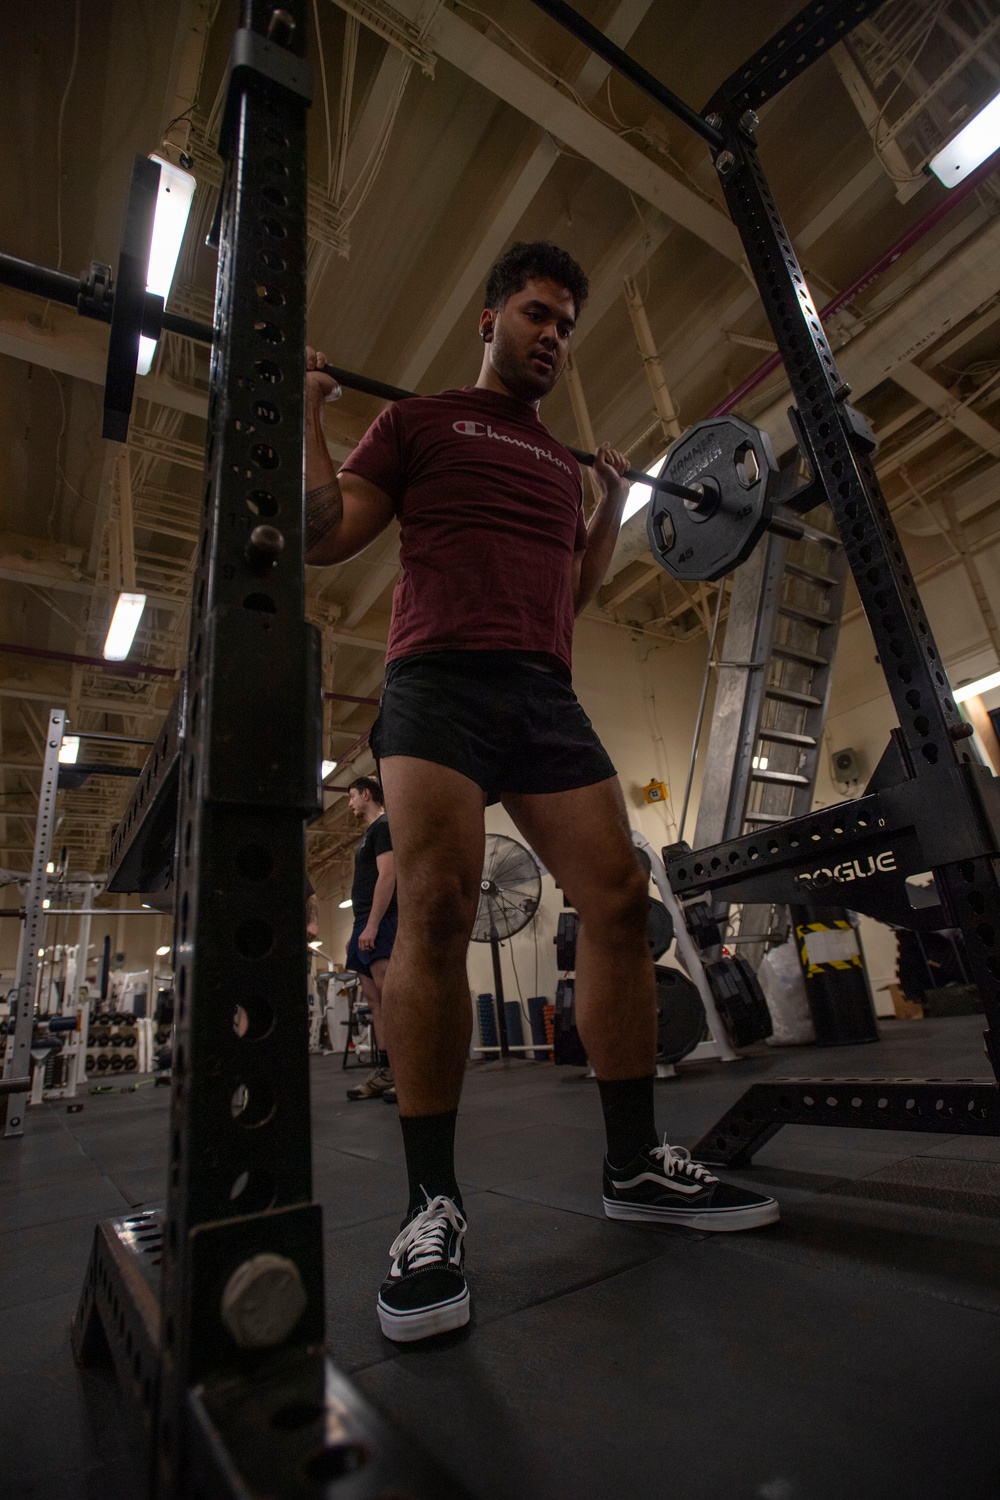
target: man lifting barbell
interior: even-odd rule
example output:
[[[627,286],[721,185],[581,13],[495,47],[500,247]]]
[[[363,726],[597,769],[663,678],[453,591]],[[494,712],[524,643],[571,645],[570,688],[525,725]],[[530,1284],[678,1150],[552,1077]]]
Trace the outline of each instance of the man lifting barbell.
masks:
[[[398,402],[384,410],[336,474],[322,435],[322,404],[337,392],[323,354],[307,350],[306,422],[307,562],[324,566],[356,556],[397,516],[400,522],[402,578],[395,591],[382,701],[370,742],[380,767],[396,860],[400,927],[382,994],[404,1140],[410,1199],[377,1304],[382,1331],[397,1342],[415,1340],[462,1326],[470,1316],[463,1255],[466,1224],[453,1158],[455,1124],[472,1023],[465,963],[484,861],[484,806],[499,801],[580,914],[576,1007],[579,1030],[596,1073],[607,1133],[603,1200],[608,1218],[730,1230],[758,1227],[779,1217],[775,1200],[720,1182],[684,1151],[658,1142],[654,1116],[656,1017],[653,971],[646,942],[647,881],[631,843],[625,806],[614,768],[571,688],[573,619],[596,594],[612,558],[628,488],[625,457],[607,445],[598,448],[593,468],[601,498],[587,526],[583,521],[581,469],[539,421],[538,406],[559,378],[588,288],[585,274],[566,252],[540,241],[513,246],[491,270],[478,329],[486,347],[476,386]]]

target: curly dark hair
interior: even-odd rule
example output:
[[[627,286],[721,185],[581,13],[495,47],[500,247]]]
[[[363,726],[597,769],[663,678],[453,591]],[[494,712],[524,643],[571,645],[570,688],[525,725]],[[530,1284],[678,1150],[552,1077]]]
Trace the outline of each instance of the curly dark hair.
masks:
[[[372,800],[384,808],[384,795],[379,781],[373,777],[362,776],[350,781],[348,791],[356,789],[368,792]]]
[[[577,317],[586,302],[589,290],[588,279],[579,264],[565,251],[548,241],[518,242],[511,246],[494,265],[487,278],[484,306],[498,311],[513,294],[524,289],[529,279],[536,277],[545,277],[566,288],[572,296]]]

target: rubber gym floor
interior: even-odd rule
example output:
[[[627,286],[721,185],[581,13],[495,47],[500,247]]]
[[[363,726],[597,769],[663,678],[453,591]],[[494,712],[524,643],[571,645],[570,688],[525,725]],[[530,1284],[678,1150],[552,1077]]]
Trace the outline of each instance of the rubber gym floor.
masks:
[[[612,1224],[601,1216],[602,1139],[596,1090],[578,1071],[529,1062],[470,1066],[460,1126],[460,1173],[466,1197],[473,1325],[437,1345],[401,1350],[381,1338],[373,1304],[406,1193],[396,1112],[379,1101],[348,1104],[339,1058],[312,1061],[315,1195],[324,1207],[329,1350],[373,1403],[441,1460],[482,1500],[883,1500],[993,1500],[1000,1495],[1000,1433],[995,1394],[1000,1384],[1000,1140],[786,1126],[736,1178],[776,1194],[783,1222],[764,1230],[722,1236]],[[89,1097],[79,1115],[56,1103],[30,1111],[24,1141],[0,1141],[0,1494],[7,1500],[139,1500],[146,1492],[110,1377],[73,1366],[68,1334],[96,1219],[163,1203],[168,1091],[147,1089]],[[734,1065],[695,1065],[657,1086],[659,1123],[675,1143],[691,1145],[749,1082],[769,1075],[988,1076],[978,1017],[884,1023],[882,1044],[837,1050],[764,1048]]]

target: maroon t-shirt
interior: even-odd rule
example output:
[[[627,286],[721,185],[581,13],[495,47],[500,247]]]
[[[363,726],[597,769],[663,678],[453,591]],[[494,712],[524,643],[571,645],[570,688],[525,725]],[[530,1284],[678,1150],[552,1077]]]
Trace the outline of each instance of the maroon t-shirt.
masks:
[[[442,650],[504,650],[545,653],[570,668],[574,617],[572,570],[574,554],[586,547],[581,470],[572,455],[549,435],[532,406],[513,398],[473,387],[402,400],[384,410],[343,465],[391,496],[400,522],[402,576],[395,590],[386,661]]]

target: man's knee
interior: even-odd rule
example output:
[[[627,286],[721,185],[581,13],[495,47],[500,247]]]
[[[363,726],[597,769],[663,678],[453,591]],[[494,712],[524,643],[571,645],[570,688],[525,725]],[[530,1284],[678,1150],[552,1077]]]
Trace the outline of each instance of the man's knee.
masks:
[[[600,941],[602,937],[617,942],[645,933],[648,909],[648,881],[637,861],[626,869],[620,871],[582,895],[577,904],[582,926],[588,937]]]
[[[464,956],[470,936],[478,901],[478,889],[465,889],[462,880],[453,873],[414,883],[410,899],[400,901],[400,920],[398,942],[413,943],[432,949],[443,956],[452,949]]]

